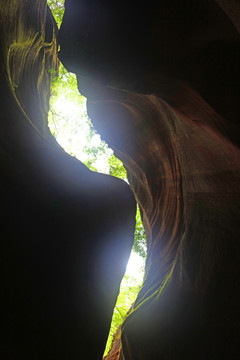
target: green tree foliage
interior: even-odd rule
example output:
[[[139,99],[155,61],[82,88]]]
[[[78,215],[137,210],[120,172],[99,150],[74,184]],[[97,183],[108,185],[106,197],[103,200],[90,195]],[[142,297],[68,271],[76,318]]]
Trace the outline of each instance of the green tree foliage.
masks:
[[[124,321],[132,305],[135,301],[142,284],[144,273],[144,266],[145,262],[143,258],[136,253],[132,252],[129,261],[125,275],[121,283],[121,286],[117,301],[114,309],[110,331],[105,350],[104,356],[106,356],[110,350],[112,341],[115,334],[118,328]]]
[[[51,93],[49,117],[49,126],[52,133],[64,149],[71,155],[76,157],[88,166],[90,170],[97,171],[109,174],[109,166],[107,159],[113,155],[113,150],[109,149],[105,142],[101,141],[100,137],[96,132],[90,120],[87,115],[86,108],[86,99],[78,93],[77,82],[75,74],[69,73],[60,62],[59,70],[59,74],[52,73]]]
[[[136,223],[134,240],[133,251],[134,251],[138,254],[144,259],[145,259],[147,254],[146,253],[147,250],[146,245],[146,241],[145,232],[142,221],[140,211],[138,206],[137,208],[136,219]]]
[[[51,9],[53,15],[58,26],[59,28],[62,22],[62,19],[64,14],[65,8],[64,6],[65,0],[47,0],[47,3],[48,5]]]
[[[127,180],[127,175],[126,170],[123,165],[121,161],[112,154],[108,159],[109,169],[109,174],[113,176],[118,177],[122,179]]]

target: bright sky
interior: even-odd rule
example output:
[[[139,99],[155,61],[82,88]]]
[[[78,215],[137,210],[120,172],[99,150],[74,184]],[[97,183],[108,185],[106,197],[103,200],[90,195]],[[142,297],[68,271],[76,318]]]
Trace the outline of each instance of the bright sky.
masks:
[[[139,283],[141,282],[144,274],[144,269],[145,263],[144,259],[137,254],[133,252],[132,251],[127,265],[126,271],[125,275],[126,274],[135,278],[136,278]]]
[[[55,122],[50,124],[50,129],[55,132],[56,139],[63,148],[69,153],[77,157],[80,161],[85,162],[88,158],[88,154],[84,151],[84,147],[90,145],[92,148],[101,146],[101,140],[100,135],[96,134],[92,137],[90,144],[88,139],[89,131],[89,126],[86,114],[86,101],[79,103],[75,102],[63,95],[60,95],[54,102],[51,107],[59,116]],[[107,173],[109,172],[109,165],[107,161],[107,157],[112,155],[112,150],[107,148],[107,156],[105,154],[99,155],[97,160],[93,164],[98,172]]]

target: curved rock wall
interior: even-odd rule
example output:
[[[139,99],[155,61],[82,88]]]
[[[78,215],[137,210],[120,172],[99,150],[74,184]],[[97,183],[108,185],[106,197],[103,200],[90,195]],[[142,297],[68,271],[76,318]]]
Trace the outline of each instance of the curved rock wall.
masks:
[[[149,1],[144,7],[136,2],[130,7],[125,3],[115,12],[107,1],[101,3],[101,12],[94,1],[87,2],[83,1],[66,1],[66,12],[60,32],[61,53],[60,57],[66,67],[77,72],[80,92],[88,97],[88,113],[98,131],[126,166],[130,185],[140,206],[148,242],[148,250],[145,279],[133,310],[123,324],[120,359],[167,359],[218,359],[221,355],[233,359],[239,359],[238,337],[240,332],[239,291],[240,265],[239,220],[240,186],[239,119],[240,113],[239,100],[240,90],[239,83],[240,37],[232,22],[213,0],[190,2]],[[120,358],[115,346],[107,358],[112,359]],[[85,15],[83,23],[73,21],[81,11]],[[72,34],[70,44],[65,40]]]

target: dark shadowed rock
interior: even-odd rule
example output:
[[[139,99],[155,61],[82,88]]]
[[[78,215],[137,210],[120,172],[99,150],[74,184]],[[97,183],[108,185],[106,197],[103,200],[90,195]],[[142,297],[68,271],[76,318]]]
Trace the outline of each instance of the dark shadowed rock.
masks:
[[[40,0],[14,1],[0,2],[0,85],[1,92],[0,105],[0,181],[1,203],[0,209],[1,277],[1,322],[0,359],[65,359],[100,359],[103,353],[120,284],[132,246],[135,222],[135,200],[127,184],[119,179],[89,171],[83,164],[65,153],[52,137],[47,125],[47,120],[51,71],[58,66],[57,51],[58,45],[56,40],[57,28],[45,1]]]

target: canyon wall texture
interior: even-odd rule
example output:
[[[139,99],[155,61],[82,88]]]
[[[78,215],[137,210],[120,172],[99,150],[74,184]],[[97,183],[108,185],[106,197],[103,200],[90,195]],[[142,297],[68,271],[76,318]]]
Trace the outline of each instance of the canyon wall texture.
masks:
[[[238,26],[239,4],[235,1],[159,1],[152,1],[142,4],[136,1],[119,3],[67,0],[65,14],[59,37],[61,46],[60,59],[68,69],[77,73],[79,91],[88,98],[88,113],[103,139],[112,147],[127,169],[129,182],[140,207],[147,236],[148,248],[145,279],[133,310],[122,326],[121,345],[114,346],[107,359],[166,359],[217,359],[221,356],[238,360],[240,353],[238,342],[240,327],[239,291],[240,279],[240,228],[239,215],[240,195],[239,106],[240,86],[240,39]]]

